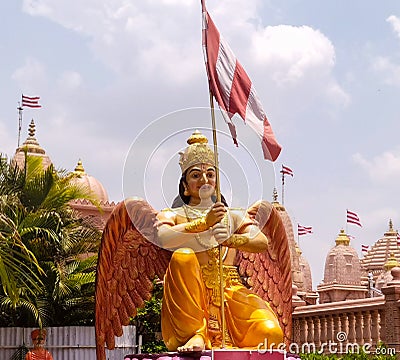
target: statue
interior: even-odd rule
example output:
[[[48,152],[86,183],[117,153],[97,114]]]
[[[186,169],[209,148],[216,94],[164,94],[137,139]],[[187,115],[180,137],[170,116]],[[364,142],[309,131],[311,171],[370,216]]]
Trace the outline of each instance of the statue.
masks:
[[[143,199],[129,199],[117,205],[104,229],[97,268],[96,295],[96,343],[98,359],[105,359],[104,343],[111,350],[115,345],[115,336],[122,336],[122,328],[151,295],[154,277],[164,280],[164,288],[161,319],[163,339],[169,351],[188,352],[214,348],[223,345],[233,348],[255,348],[266,341],[274,348],[283,343],[288,344],[291,336],[291,290],[290,257],[286,233],[281,219],[275,208],[267,201],[259,201],[247,209],[231,209],[224,202],[215,202],[215,168],[214,155],[205,136],[196,131],[188,140],[189,145],[180,157],[181,177],[179,187],[179,195],[175,200],[172,208],[157,212]],[[220,269],[223,269],[223,294],[221,294]],[[221,314],[221,298],[224,302],[224,312]],[[221,333],[224,321],[225,333]],[[224,262],[221,268],[220,259]]]
[[[31,332],[31,336],[34,347],[33,349],[29,351],[26,355],[25,360],[53,360],[51,353],[44,348],[44,345],[46,338],[47,333],[45,329],[36,329]]]

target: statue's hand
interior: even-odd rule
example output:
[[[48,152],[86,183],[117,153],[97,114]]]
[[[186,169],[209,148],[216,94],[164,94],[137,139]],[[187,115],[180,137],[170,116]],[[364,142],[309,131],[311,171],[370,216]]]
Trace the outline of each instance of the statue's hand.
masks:
[[[220,244],[224,242],[228,239],[230,235],[228,231],[228,228],[221,223],[218,223],[212,227],[212,233],[216,241]]]
[[[218,223],[222,220],[225,215],[227,210],[226,209],[223,203],[219,202],[218,202],[214,204],[213,204],[206,216],[206,223],[208,227],[211,227]]]

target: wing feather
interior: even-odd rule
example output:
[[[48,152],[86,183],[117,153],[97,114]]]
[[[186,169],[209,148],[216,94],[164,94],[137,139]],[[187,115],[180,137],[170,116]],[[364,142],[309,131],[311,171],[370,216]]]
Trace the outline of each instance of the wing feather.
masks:
[[[109,349],[115,348],[115,336],[122,336],[122,326],[129,324],[131,318],[137,314],[137,309],[144,306],[144,301],[150,299],[153,288],[153,281],[156,275],[162,280],[168,265],[171,253],[158,247],[154,243],[157,239],[157,213],[146,201],[139,199],[129,199],[118,204],[113,211],[104,229],[99,252],[96,277],[96,351],[98,360],[106,360],[105,343]]]
[[[283,330],[285,342],[288,346],[291,340],[292,322],[291,318],[292,308],[292,288],[290,255],[288,242],[284,226],[278,211],[268,202],[264,201],[260,201],[251,206],[247,212],[250,217],[259,227],[269,241],[268,250],[262,253],[247,253],[239,250],[236,261],[241,276],[247,277],[247,285],[260,296],[269,303],[271,307],[277,315],[280,324]]]

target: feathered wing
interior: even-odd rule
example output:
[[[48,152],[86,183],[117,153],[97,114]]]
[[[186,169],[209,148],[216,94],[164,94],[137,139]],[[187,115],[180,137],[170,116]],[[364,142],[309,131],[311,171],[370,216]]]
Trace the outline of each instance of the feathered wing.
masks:
[[[271,307],[277,315],[279,322],[284,333],[284,341],[288,346],[291,340],[292,322],[291,318],[292,308],[292,293],[291,264],[289,246],[284,225],[278,212],[273,205],[265,201],[259,201],[250,207],[247,211],[250,218],[254,220],[269,241],[268,250],[262,253],[251,253],[239,251],[237,255],[236,262],[238,266],[240,275],[247,279],[247,283],[251,289],[269,303]]]
[[[118,204],[113,211],[104,229],[98,259],[96,279],[96,306],[95,310],[96,350],[98,360],[105,360],[105,343],[109,349],[115,348],[115,336],[122,336],[122,326],[129,324],[130,318],[136,315],[138,309],[144,305],[144,301],[150,299],[153,288],[153,280],[156,275],[162,280],[172,254],[168,251],[160,248],[153,243],[157,241],[157,229],[158,221],[156,217],[157,213],[147,202],[141,199],[129,199]]]

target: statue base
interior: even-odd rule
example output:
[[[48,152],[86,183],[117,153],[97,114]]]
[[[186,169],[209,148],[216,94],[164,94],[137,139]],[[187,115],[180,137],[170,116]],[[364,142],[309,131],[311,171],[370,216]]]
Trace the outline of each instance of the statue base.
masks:
[[[190,352],[184,353],[172,352],[157,354],[134,354],[125,356],[123,360],[278,360],[301,359],[298,355],[289,354],[283,351],[276,350],[260,351],[256,350],[232,349],[216,349],[214,350],[208,350],[200,352]]]

